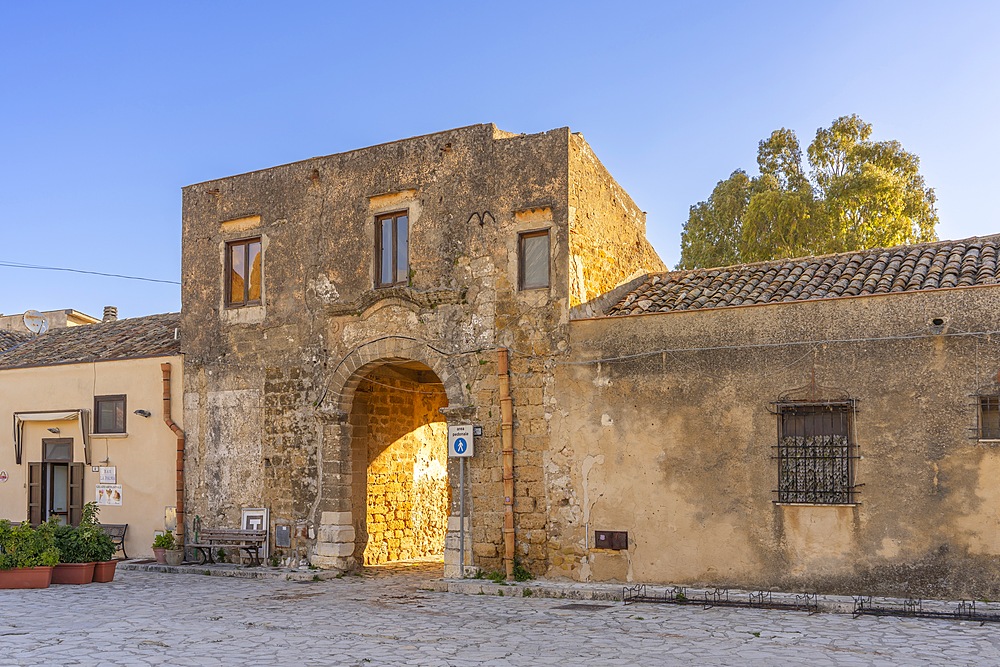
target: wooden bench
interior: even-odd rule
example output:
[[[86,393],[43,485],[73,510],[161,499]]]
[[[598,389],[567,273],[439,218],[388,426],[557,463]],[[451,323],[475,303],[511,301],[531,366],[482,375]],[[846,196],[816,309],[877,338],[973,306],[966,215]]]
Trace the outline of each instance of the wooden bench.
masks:
[[[103,524],[102,522],[101,527],[109,536],[116,547],[116,551],[121,550],[125,559],[129,558],[125,549],[124,542],[128,524]]]
[[[215,563],[213,550],[221,548],[233,548],[246,551],[252,565],[261,565],[260,550],[264,545],[267,537],[267,531],[242,530],[238,529],[202,529],[198,537],[198,542],[186,545],[196,549],[199,554],[199,564],[210,563]]]

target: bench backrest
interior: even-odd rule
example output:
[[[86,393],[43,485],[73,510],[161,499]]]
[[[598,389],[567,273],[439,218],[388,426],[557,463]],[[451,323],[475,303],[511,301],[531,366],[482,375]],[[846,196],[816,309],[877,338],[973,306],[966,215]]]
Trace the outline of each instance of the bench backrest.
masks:
[[[201,541],[218,541],[223,540],[234,541],[258,541],[262,542],[266,539],[267,531],[262,531],[231,529],[202,529],[199,536]]]
[[[103,530],[111,537],[115,539],[119,538],[123,538],[126,532],[128,524],[100,524]]]

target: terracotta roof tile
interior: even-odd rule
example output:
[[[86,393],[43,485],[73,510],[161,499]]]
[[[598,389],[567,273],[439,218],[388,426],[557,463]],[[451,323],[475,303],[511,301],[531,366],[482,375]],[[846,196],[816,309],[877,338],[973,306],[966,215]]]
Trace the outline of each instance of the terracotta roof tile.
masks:
[[[4,330],[0,330],[0,352],[4,351],[26,342],[32,338],[31,334],[14,331]]]
[[[999,235],[961,240],[873,249],[826,256],[773,261],[719,268],[699,269],[653,274],[606,312],[611,316],[785,302],[998,284]]]
[[[24,344],[0,354],[0,369],[138,358],[175,355],[180,353],[180,339],[174,336],[180,325],[180,313],[169,313],[56,329],[33,338]]]

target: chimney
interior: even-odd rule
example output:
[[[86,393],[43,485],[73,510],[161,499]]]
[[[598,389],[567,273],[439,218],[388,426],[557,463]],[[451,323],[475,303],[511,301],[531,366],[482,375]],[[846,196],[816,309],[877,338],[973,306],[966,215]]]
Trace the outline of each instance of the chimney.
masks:
[[[116,306],[104,306],[103,322],[110,322],[117,321],[118,317],[118,310]]]

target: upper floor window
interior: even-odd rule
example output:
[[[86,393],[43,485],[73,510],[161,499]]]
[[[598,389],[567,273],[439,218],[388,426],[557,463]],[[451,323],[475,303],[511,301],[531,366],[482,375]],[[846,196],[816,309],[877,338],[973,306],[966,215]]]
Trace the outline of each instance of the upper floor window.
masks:
[[[226,248],[226,302],[228,306],[237,306],[261,304],[262,273],[261,237],[255,237],[227,243]]]
[[[1000,396],[979,396],[978,425],[978,440],[1000,440]]]
[[[94,434],[126,433],[126,395],[111,395],[109,396],[96,396],[94,400]]]
[[[383,287],[408,284],[409,278],[408,245],[408,211],[404,211],[382,215],[376,217],[376,245],[375,252],[376,264],[375,269],[376,287]]]
[[[526,232],[519,235],[518,244],[519,272],[519,289],[523,290],[543,288],[548,288],[550,284],[550,265],[549,258],[550,252],[549,233],[548,229],[538,231]]]
[[[851,435],[852,402],[784,404],[778,404],[779,438],[777,447],[778,471],[778,503],[845,504],[855,502],[854,462],[857,458]]]

